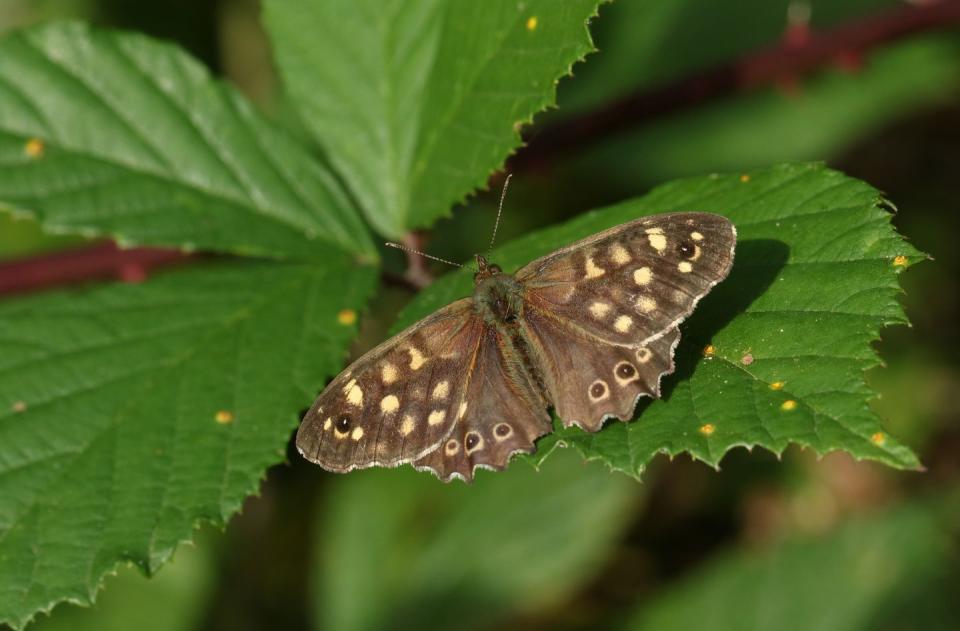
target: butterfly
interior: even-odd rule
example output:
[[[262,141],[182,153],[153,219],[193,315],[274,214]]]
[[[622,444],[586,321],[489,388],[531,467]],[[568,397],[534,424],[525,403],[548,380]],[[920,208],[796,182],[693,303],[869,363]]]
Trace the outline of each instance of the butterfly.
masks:
[[[649,216],[608,229],[531,262],[512,275],[477,254],[474,294],[449,304],[363,355],[330,383],[307,412],[297,434],[297,447],[304,457],[330,471],[343,472],[374,466],[390,467],[408,463],[448,481],[456,477],[470,482],[477,468],[502,470],[514,454],[534,452],[536,439],[552,430],[550,407],[565,426],[576,425],[589,432],[597,432],[607,418],[630,420],[640,396],[660,397],[660,379],[674,370],[673,353],[680,339],[679,324],[693,312],[699,300],[728,275],[733,263],[737,231],[728,219],[714,214],[685,212]]]

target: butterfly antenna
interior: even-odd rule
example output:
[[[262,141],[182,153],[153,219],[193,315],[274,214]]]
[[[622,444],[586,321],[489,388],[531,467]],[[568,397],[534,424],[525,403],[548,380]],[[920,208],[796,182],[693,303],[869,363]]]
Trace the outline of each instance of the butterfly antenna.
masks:
[[[488,256],[493,247],[497,233],[500,221],[505,198],[510,180],[512,178],[512,174],[507,174],[502,191],[497,214],[493,231],[487,252]]]
[[[398,249],[403,251],[421,256],[428,259],[433,260],[453,266],[458,267],[463,267],[463,265],[435,256],[422,252],[422,251],[407,247],[401,244],[392,242],[386,242],[385,245],[392,248]]]

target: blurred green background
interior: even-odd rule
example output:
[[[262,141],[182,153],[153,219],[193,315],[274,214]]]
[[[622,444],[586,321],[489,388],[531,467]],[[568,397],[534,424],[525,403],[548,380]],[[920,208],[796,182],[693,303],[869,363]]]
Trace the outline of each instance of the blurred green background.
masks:
[[[129,629],[646,628],[960,629],[960,449],[958,303],[960,207],[960,30],[956,25],[892,39],[866,52],[852,50],[811,73],[725,94],[702,103],[640,120],[606,139],[515,172],[500,241],[597,206],[642,194],[656,183],[687,174],[748,169],[789,160],[822,160],[883,190],[899,209],[894,223],[933,259],[902,276],[912,328],[888,328],[878,348],[888,365],[866,375],[881,396],[873,403],[891,430],[919,453],[927,473],[899,472],[837,454],[819,458],[792,448],[781,459],[763,451],[730,453],[719,472],[685,458],[655,461],[642,485],[564,452],[536,472],[520,461],[504,474],[480,473],[474,486],[444,485],[409,468],[334,476],[304,462],[291,449],[288,463],[271,468],[259,497],[251,498],[224,533],[204,530],[150,581],[129,567],[108,579],[94,609],[60,605],[32,629]],[[603,7],[591,27],[599,49],[560,84],[557,110],[542,114],[528,135],[534,145],[550,125],[594,110],[635,91],[655,91],[782,42],[785,35],[862,23],[909,4],[890,0],[824,0],[802,3],[777,0],[623,0]],[[176,40],[282,121],[289,117],[261,27],[258,1],[0,0],[0,32],[49,19],[74,18]],[[487,245],[495,197],[479,196],[426,236],[431,253],[460,260]],[[33,223],[0,216],[0,259],[22,258],[78,245],[79,239],[42,235]],[[371,306],[356,353],[381,340],[397,308],[412,297],[405,289],[387,286]],[[404,261],[398,256],[387,263],[399,271]]]

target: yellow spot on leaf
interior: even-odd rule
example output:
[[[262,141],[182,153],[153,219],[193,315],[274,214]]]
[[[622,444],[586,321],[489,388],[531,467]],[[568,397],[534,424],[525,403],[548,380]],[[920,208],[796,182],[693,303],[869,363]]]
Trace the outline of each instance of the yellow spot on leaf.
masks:
[[[742,356],[741,361],[742,365],[749,366],[754,362],[754,358],[751,353],[747,353]]]
[[[751,177],[751,176],[747,174],[743,174],[740,176],[740,180],[742,183],[746,183],[750,181]]]
[[[709,436],[714,433],[716,428],[713,424],[707,423],[700,427],[699,430],[703,435]]]
[[[880,432],[876,432],[870,438],[871,442],[878,446],[884,445],[886,438],[884,433]]]
[[[905,255],[899,255],[894,258],[893,263],[894,267],[895,266],[903,267],[907,265],[909,261]]]
[[[790,399],[785,401],[781,405],[781,409],[784,411],[794,411],[797,407],[797,401]]]
[[[26,402],[20,400],[14,402],[11,407],[12,411],[16,413],[20,413],[26,411],[27,407]]]
[[[351,309],[344,309],[339,312],[337,317],[338,321],[341,325],[347,326],[352,325],[357,322],[357,314],[355,310]]]
[[[708,358],[715,356],[715,349],[714,345],[710,344],[703,349],[703,355]]]
[[[538,24],[538,19],[535,15],[528,18],[526,23],[526,27],[528,31],[533,31],[537,28]]]
[[[215,421],[220,424],[228,424],[233,422],[235,418],[233,413],[227,410],[218,410],[215,415]]]
[[[770,384],[769,387],[772,390],[780,390],[784,387],[785,383],[781,381],[777,381]]]
[[[40,139],[36,138],[32,138],[25,143],[24,148],[24,152],[28,157],[36,159],[42,157],[45,151],[45,143]]]

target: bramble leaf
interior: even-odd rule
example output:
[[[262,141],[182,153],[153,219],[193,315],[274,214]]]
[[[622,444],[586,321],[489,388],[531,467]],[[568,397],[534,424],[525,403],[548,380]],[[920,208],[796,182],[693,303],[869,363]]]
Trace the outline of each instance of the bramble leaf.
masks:
[[[179,49],[141,35],[100,31],[78,23],[56,23],[13,33],[0,41],[0,210],[35,216],[46,231],[111,236],[126,244],[164,245],[279,258],[322,258],[332,246],[371,259],[377,258],[365,226],[335,177],[294,140],[255,111],[235,90],[213,79],[203,67]]]
[[[743,175],[710,176],[680,180],[657,188],[646,196],[585,214],[565,224],[521,238],[498,249],[491,258],[509,270],[582,237],[641,216],[670,211],[710,211],[730,217],[739,232],[735,264],[730,276],[704,299],[693,316],[681,328],[683,338],[677,352],[678,371],[664,380],[664,398],[639,405],[635,422],[612,422],[595,435],[574,428],[560,430],[538,441],[540,460],[560,442],[574,445],[588,458],[602,460],[612,468],[638,477],[656,453],[674,455],[685,452],[715,467],[730,448],[762,446],[780,454],[792,442],[822,453],[837,450],[902,468],[919,468],[915,455],[883,430],[867,403],[874,395],[864,382],[864,371],[880,363],[872,346],[883,326],[907,322],[897,299],[898,273],[924,256],[895,233],[880,193],[868,185],[818,165],[787,165]],[[399,326],[471,292],[470,270],[448,276],[429,288],[401,315]]]
[[[411,228],[424,226],[449,213],[451,206],[485,183],[487,178],[520,143],[519,128],[537,112],[554,104],[556,81],[593,48],[585,23],[594,15],[600,0],[570,0],[560,3],[543,0],[487,0],[483,2],[392,2],[344,0],[267,1],[264,5],[266,25],[272,37],[278,66],[302,119],[350,187],[371,224],[382,234],[396,238]]]
[[[354,265],[349,256],[329,257],[323,267],[288,263],[238,263],[213,265],[162,274],[141,285],[109,285],[84,292],[56,293],[0,303],[0,544],[0,621],[22,627],[35,613],[62,601],[91,603],[104,575],[122,561],[131,561],[150,574],[163,564],[202,519],[221,526],[256,489],[266,469],[282,459],[299,410],[308,405],[325,380],[341,367],[346,348],[357,332],[352,314],[371,294],[376,276],[374,268]]]

